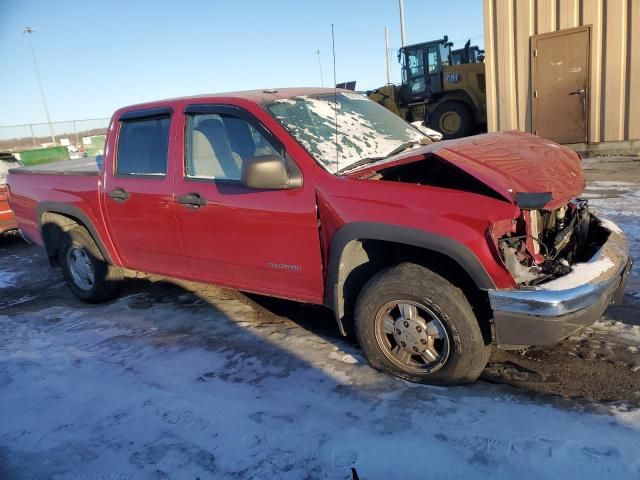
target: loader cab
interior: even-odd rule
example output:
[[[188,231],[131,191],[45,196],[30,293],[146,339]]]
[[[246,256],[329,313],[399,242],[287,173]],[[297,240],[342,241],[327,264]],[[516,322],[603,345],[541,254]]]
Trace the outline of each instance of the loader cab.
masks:
[[[451,64],[451,44],[446,36],[439,40],[406,46],[400,49],[398,57],[402,67],[402,95],[405,105],[426,100],[433,96],[443,92],[443,68]]]
[[[468,40],[463,48],[451,51],[451,65],[469,64],[482,63],[484,62],[485,54],[484,50],[480,49],[477,45],[473,46],[470,45],[470,40]]]

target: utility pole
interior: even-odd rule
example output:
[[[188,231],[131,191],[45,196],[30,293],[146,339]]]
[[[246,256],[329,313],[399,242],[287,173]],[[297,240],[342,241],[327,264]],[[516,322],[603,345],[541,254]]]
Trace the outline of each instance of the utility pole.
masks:
[[[314,52],[317,54],[318,58],[320,74],[321,83],[321,87],[324,87],[323,79],[323,75],[321,59],[321,53],[319,49]]]
[[[41,95],[44,108],[49,128],[50,135],[53,143],[56,144],[56,142],[53,131],[52,124],[46,100],[44,91],[41,80],[34,50],[31,36],[35,31],[30,26],[26,26],[22,32],[28,34],[30,48],[31,52],[39,88]]]
[[[391,69],[390,54],[389,50],[388,33],[388,29],[386,26],[384,30],[385,34],[385,42],[386,64],[387,84],[391,84],[392,82]]]
[[[404,11],[403,0],[399,0],[400,21],[401,37],[401,43],[402,47],[405,47],[406,43],[405,30],[404,23],[405,25],[404,18]]]

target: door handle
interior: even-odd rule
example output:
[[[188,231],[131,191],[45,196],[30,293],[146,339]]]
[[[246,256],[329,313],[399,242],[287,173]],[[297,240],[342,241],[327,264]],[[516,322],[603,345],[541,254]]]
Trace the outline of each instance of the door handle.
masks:
[[[207,205],[207,200],[201,197],[199,193],[189,193],[178,197],[178,203],[186,206],[189,208],[199,208],[203,206]]]
[[[570,92],[569,95],[581,95],[585,93],[585,88]]]
[[[117,188],[112,190],[108,193],[109,198],[119,201],[125,201],[129,199],[130,195],[130,194],[123,189],[121,188]]]

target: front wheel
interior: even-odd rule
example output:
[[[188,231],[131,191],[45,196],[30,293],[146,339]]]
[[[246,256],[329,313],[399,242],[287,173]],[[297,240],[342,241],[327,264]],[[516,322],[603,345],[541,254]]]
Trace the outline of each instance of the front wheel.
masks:
[[[416,264],[403,263],[381,271],[368,282],[358,298],[355,311],[355,321],[356,333],[363,352],[374,368],[414,382],[438,384],[461,384],[473,382],[478,378],[488,361],[489,347],[485,345],[480,326],[466,297],[461,290],[435,273]]]
[[[444,139],[453,139],[467,136],[471,134],[473,126],[473,117],[471,112],[465,104],[457,101],[446,101],[437,107],[429,117],[429,127],[441,133]]]
[[[123,278],[121,269],[109,265],[104,259],[97,246],[85,228],[78,226],[66,232],[62,240],[59,252],[59,263],[66,282],[74,294],[81,300],[88,303],[99,303],[112,298],[117,295]]]

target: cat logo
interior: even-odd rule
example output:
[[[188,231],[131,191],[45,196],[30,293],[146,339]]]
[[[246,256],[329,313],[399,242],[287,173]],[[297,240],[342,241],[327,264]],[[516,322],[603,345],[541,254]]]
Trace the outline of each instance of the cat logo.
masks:
[[[461,80],[461,76],[459,72],[448,72],[446,76],[446,82],[451,83],[459,83]]]

